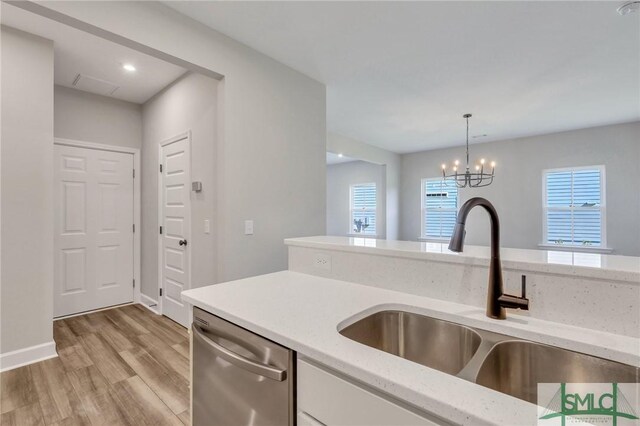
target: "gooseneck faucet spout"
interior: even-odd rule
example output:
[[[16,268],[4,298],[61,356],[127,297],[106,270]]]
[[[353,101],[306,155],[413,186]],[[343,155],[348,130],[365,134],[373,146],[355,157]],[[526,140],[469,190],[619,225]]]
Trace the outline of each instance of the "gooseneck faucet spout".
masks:
[[[528,310],[529,302],[525,295],[523,285],[523,294],[521,297],[505,294],[504,295],[499,243],[500,237],[500,228],[498,215],[493,205],[487,199],[480,197],[475,197],[468,200],[459,210],[455,227],[449,245],[449,250],[456,252],[462,252],[464,244],[466,220],[469,213],[475,206],[481,206],[486,210],[490,217],[491,225],[491,253],[486,313],[488,317],[496,319],[506,319],[506,307]]]

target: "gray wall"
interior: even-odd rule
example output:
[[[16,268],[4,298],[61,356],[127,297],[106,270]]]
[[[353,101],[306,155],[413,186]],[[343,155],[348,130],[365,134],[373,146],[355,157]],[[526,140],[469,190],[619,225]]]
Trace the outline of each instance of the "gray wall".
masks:
[[[52,327],[53,305],[53,183],[53,43],[48,40],[2,26],[1,41],[1,155],[1,231],[0,352],[5,353],[53,341]]]
[[[496,176],[493,184],[485,188],[460,190],[460,203],[473,196],[484,196],[496,206],[501,220],[501,242],[504,247],[536,249],[542,238],[542,169],[596,165],[605,165],[606,184],[607,244],[617,254],[640,256],[640,192],[637,187],[640,180],[640,122],[625,124],[599,127],[539,136],[472,145],[470,149],[472,159],[482,157],[497,161]],[[450,163],[455,159],[464,160],[464,146],[402,155],[401,213],[401,238],[407,240],[416,240],[420,235],[420,182],[422,178],[439,177],[442,162]],[[470,213],[466,240],[468,244],[489,245],[488,217],[479,209]]]
[[[373,163],[385,166],[386,206],[385,204],[386,222],[386,239],[395,240],[399,239],[400,222],[400,195],[401,157],[400,155],[336,133],[329,133],[327,137],[327,151],[335,153],[341,153],[348,157]]]
[[[56,85],[54,91],[54,137],[97,143],[135,148],[141,148],[142,140],[142,107],[137,104]]]
[[[225,77],[219,89],[218,128],[216,174],[218,186],[216,213],[218,267],[218,281],[225,281],[285,269],[287,265],[287,253],[282,240],[287,237],[325,234],[326,225],[326,90],[324,85],[260,53],[157,2],[48,2],[35,5],[24,1],[20,6],[75,26],[81,26],[112,40],[154,54],[160,54],[191,70],[209,70]],[[248,237],[243,234],[244,219],[255,219],[255,235]],[[132,16],[145,16],[132,21]]]
[[[287,237],[325,234],[326,225],[326,91],[324,85],[157,2],[49,2],[38,4],[37,8],[28,3],[23,6],[75,25],[68,17],[87,23],[105,31],[104,36],[135,47],[182,60],[181,65],[193,69],[199,67],[216,72],[224,76],[219,92],[217,155],[216,170],[219,189],[216,210],[218,269],[218,281],[225,281],[285,269],[287,265],[287,252],[282,240]],[[246,218],[255,220],[255,235],[246,237],[243,232]],[[132,21],[131,16],[145,16]]]
[[[350,185],[360,183],[376,183],[377,203],[376,211],[377,227],[377,236],[382,239],[386,239],[386,179],[385,166],[361,161],[352,161],[352,162],[336,164],[327,166],[327,234],[344,236],[351,234],[352,224],[350,218]]]
[[[217,91],[218,81],[198,74],[188,74],[182,77],[144,104],[143,109],[144,139],[142,153],[142,239],[141,292],[151,298],[157,301],[159,284],[158,271],[158,184],[159,144],[184,132],[191,131],[191,180],[203,182],[203,191],[198,193],[191,192],[191,240],[189,244],[191,248],[191,282],[193,288],[214,283],[216,274],[215,231],[214,227],[216,186],[215,177],[215,162]],[[204,234],[204,219],[211,220],[211,234]]]

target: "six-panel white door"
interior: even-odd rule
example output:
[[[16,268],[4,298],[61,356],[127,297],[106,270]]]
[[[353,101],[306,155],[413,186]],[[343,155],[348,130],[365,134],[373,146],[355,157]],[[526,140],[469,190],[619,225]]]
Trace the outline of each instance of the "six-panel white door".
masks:
[[[160,190],[161,222],[162,230],[160,247],[161,253],[162,313],[177,322],[187,327],[189,315],[188,306],[182,302],[180,293],[190,287],[190,258],[189,254],[190,222],[190,149],[188,136],[160,146],[161,166]]]
[[[55,144],[54,153],[55,209],[54,266],[54,316],[58,317],[133,301],[133,155],[129,154]]]

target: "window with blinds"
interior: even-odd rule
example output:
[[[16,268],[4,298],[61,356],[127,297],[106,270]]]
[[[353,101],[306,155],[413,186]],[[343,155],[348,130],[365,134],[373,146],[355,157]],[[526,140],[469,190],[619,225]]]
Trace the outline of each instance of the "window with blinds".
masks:
[[[353,234],[376,235],[376,216],[377,196],[375,183],[351,184],[350,197],[350,218],[351,228],[349,232]]]
[[[603,247],[605,245],[604,166],[586,167],[544,171],[544,244]]]
[[[422,228],[421,237],[427,239],[446,239],[451,237],[456,222],[458,206],[458,189],[455,184],[445,183],[442,178],[422,179]]]

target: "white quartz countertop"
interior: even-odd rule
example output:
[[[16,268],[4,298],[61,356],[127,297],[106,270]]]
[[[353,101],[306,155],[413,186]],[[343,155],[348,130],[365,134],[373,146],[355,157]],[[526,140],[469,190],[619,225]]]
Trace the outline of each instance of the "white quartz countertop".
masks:
[[[640,284],[640,257],[564,251],[518,249],[501,247],[500,254],[503,267],[525,271],[567,275],[628,282]],[[488,265],[490,258],[490,247],[465,245],[462,253],[448,251],[448,243],[386,240],[357,237],[323,236],[285,239],[285,245],[371,254],[385,256],[420,259],[442,262],[482,265]]]
[[[339,334],[338,330],[374,312],[390,309],[410,311],[487,330],[562,347],[640,366],[640,339],[616,335],[513,315],[502,321],[492,320],[486,317],[483,309],[394,291],[288,271],[274,273],[190,290],[182,293],[183,300],[292,349],[299,353],[416,407],[457,424],[480,425],[484,424],[517,425],[536,424],[537,415],[536,406],[501,393],[355,342]]]

